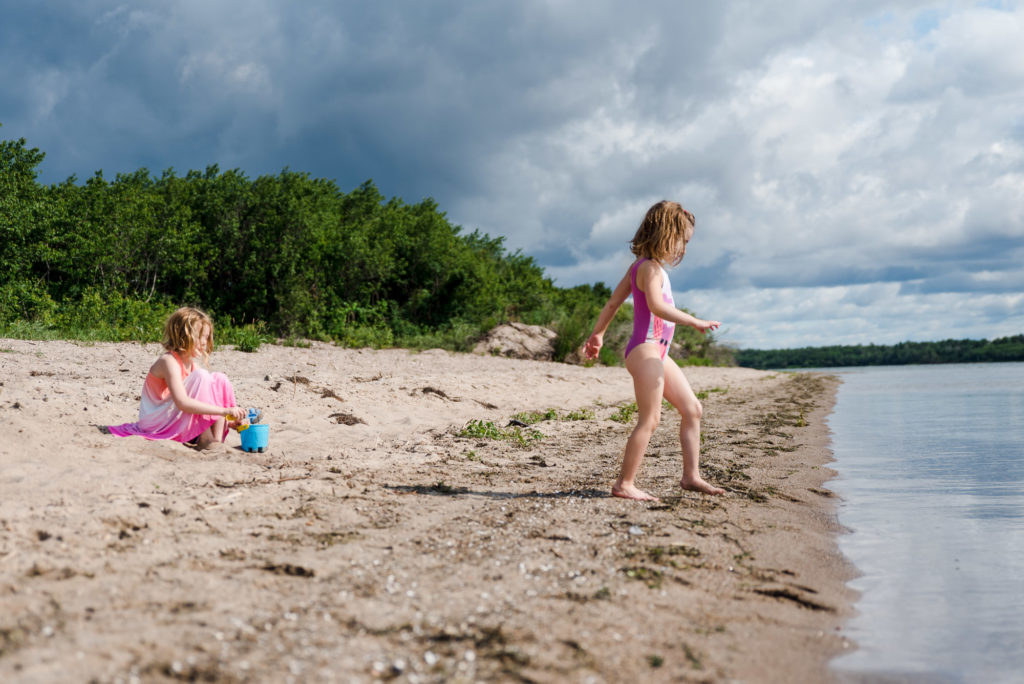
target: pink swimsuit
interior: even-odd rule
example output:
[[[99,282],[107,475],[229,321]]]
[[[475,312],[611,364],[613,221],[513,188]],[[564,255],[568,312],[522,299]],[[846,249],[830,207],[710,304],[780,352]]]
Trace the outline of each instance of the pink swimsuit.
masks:
[[[665,358],[674,333],[675,324],[655,316],[649,309],[645,293],[639,290],[636,283],[637,272],[640,265],[648,259],[640,258],[634,264],[631,270],[631,290],[633,299],[634,315],[633,333],[626,346],[625,357],[638,345],[650,342],[661,346],[661,359]],[[664,302],[674,307],[674,301],[668,274],[658,265],[662,272],[662,280],[661,295]]]

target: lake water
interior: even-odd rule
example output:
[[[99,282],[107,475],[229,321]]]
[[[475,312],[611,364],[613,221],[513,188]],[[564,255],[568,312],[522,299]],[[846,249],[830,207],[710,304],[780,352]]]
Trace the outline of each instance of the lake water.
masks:
[[[838,477],[828,485],[843,498],[838,518],[851,532],[840,537],[840,548],[862,574],[850,584],[861,593],[856,606],[858,613],[844,629],[859,648],[833,661],[833,670],[855,681],[946,682],[1024,682],[1024,363],[880,367],[828,370],[843,379],[830,420]]]

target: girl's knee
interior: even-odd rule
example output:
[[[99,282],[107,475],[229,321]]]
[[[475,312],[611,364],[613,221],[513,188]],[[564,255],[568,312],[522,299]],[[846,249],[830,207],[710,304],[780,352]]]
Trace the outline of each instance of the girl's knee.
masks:
[[[682,402],[678,409],[683,419],[699,422],[703,415],[703,408],[701,402],[695,398],[691,400]]]
[[[635,428],[634,432],[652,434],[658,426],[660,421],[660,416],[656,414],[652,416],[639,419]]]

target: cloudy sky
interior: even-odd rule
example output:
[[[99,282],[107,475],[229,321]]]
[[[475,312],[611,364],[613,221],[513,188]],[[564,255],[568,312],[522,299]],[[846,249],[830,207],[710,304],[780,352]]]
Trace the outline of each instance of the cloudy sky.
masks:
[[[4,0],[0,35],[0,137],[25,139],[48,154],[39,173],[44,183],[137,170],[239,168],[252,178],[290,168],[335,180],[346,191],[371,178],[384,194],[413,202],[432,196],[455,224],[505,237],[508,246],[533,256],[560,285],[618,281],[631,261],[627,243],[650,203],[677,198],[697,216],[697,232],[684,262],[671,275],[678,304],[724,324],[718,338],[739,346],[761,348],[993,337],[1024,333],[1024,1],[792,0],[651,1],[543,0],[337,2],[333,0],[59,1],[21,3]]]

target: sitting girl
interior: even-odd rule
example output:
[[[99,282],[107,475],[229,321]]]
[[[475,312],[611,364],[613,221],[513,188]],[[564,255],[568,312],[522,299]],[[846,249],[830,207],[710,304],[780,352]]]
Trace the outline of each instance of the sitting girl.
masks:
[[[143,385],[138,422],[108,427],[109,433],[119,437],[138,435],[152,440],[169,439],[185,443],[193,443],[200,449],[206,449],[225,440],[228,430],[227,418],[239,422],[246,419],[246,409],[237,407],[231,383],[223,373],[209,371],[196,364],[197,360],[205,364],[213,348],[213,322],[207,314],[195,308],[183,307],[174,312],[165,323],[163,347],[167,350],[152,365]]]

